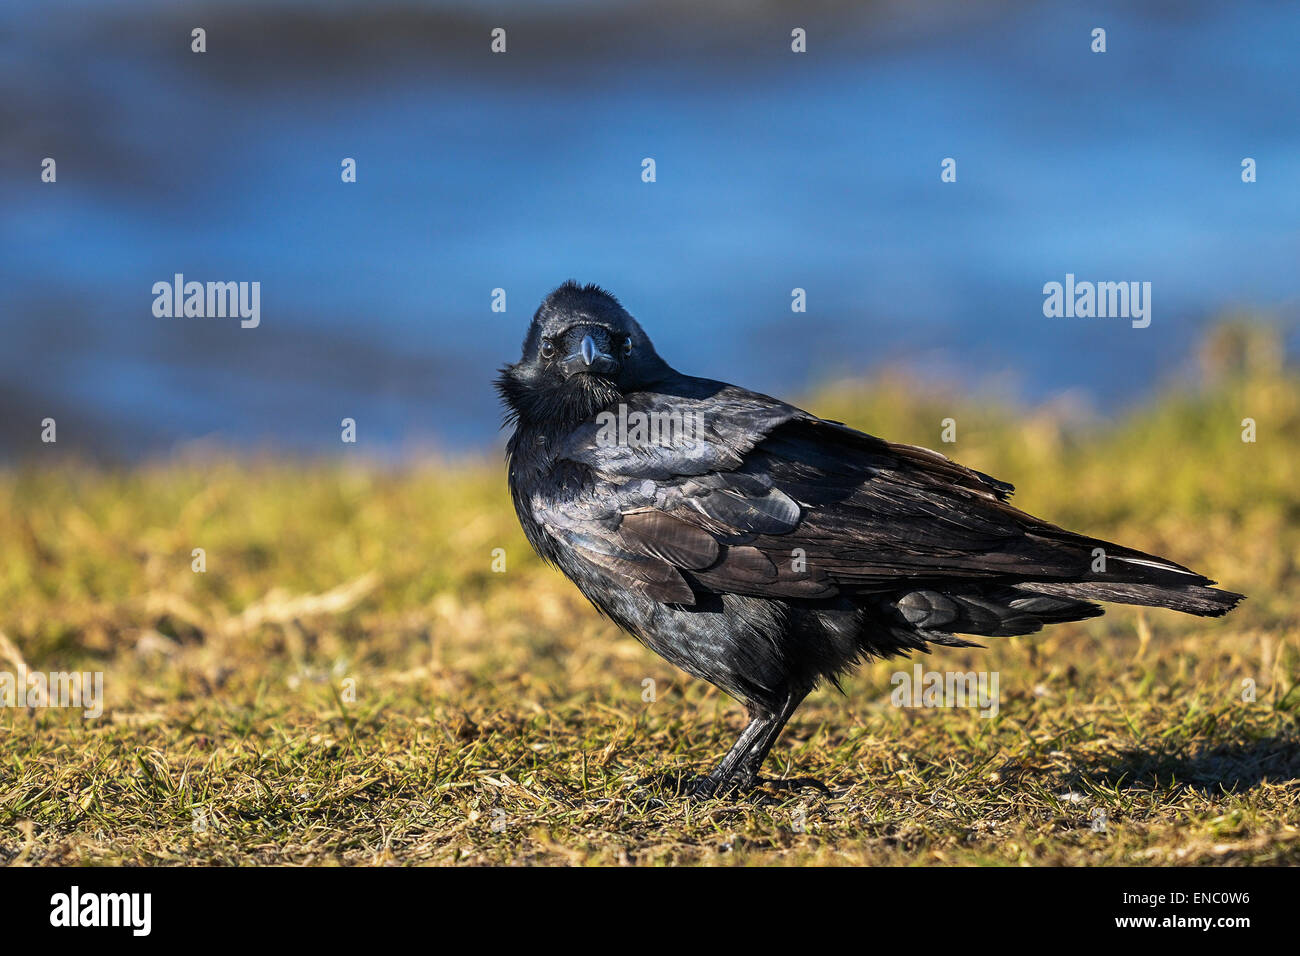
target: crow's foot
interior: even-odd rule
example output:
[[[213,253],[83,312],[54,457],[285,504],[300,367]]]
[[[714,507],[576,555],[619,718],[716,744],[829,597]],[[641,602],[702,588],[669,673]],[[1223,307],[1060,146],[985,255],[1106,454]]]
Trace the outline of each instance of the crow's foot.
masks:
[[[637,786],[658,788],[674,796],[701,799],[723,796],[753,789],[757,782],[755,779],[743,779],[738,776],[725,780],[712,774],[707,775],[670,771],[650,775],[637,780]]]
[[[749,775],[736,774],[725,778],[710,774],[706,776],[698,776],[693,779],[683,795],[700,799],[718,798],[739,795],[753,790],[757,784],[757,778]]]
[[[832,791],[826,784],[812,777],[796,777],[785,779],[760,779],[757,785],[774,790],[783,791],[790,791],[808,789],[815,789],[825,796],[832,796]]]
[[[746,797],[759,799],[770,798],[773,793],[785,793],[808,789],[814,789],[826,796],[832,795],[830,789],[819,780],[809,777],[800,777],[784,779],[767,778],[737,773],[726,779],[712,774],[704,775],[681,772],[665,772],[637,779],[638,786],[648,786],[660,789],[674,796],[697,800]]]

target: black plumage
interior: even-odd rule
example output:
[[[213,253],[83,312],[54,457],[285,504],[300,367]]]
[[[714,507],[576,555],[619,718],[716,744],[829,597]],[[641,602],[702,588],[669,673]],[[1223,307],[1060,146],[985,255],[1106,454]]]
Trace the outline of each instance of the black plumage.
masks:
[[[604,290],[568,282],[545,299],[529,327],[520,361],[503,369],[497,385],[514,431],[508,445],[510,490],[522,526],[535,551],[566,574],[598,609],[673,664],[719,687],[747,705],[751,723],[699,790],[749,786],[788,717],[813,687],[867,658],[968,643],[957,635],[1002,636],[1035,633],[1045,625],[1100,615],[1098,600],[1145,605],[1216,617],[1233,608],[1242,596],[1211,588],[1212,581],[1166,559],[1060,529],[1009,504],[1013,487],[920,447],[890,443],[737,386],[680,374],[661,359],[637,322]],[[613,428],[610,420],[664,423],[658,431]]]

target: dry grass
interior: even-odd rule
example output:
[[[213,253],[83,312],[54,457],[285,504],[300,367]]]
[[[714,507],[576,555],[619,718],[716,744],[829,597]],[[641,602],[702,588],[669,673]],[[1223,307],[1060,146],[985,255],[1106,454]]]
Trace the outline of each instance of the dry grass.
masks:
[[[866,666],[838,692],[820,690],[797,715],[766,768],[771,776],[818,776],[832,792],[772,787],[748,798],[685,802],[645,776],[707,769],[741,727],[740,709],[713,689],[687,679],[596,616],[568,584],[530,555],[510,511],[500,463],[431,465],[395,472],[362,465],[179,461],[121,471],[51,465],[0,472],[0,653],[38,669],[104,671],[107,709],[98,721],[61,709],[0,710],[0,861],[15,863],[517,863],[1226,864],[1300,862],[1300,762],[1297,599],[1300,380],[1256,365],[1193,396],[1172,396],[1122,422],[1071,428],[1048,409],[1024,414],[970,403],[923,400],[900,386],[836,387],[806,404],[889,437],[935,446],[942,417],[959,422],[952,457],[1020,484],[1019,504],[1070,526],[1171,555],[1251,597],[1223,622],[1126,608],[1034,638],[990,640],[988,650],[940,651],[923,660],[928,669],[998,671],[1002,710],[991,720],[964,709],[916,710],[890,706],[890,675],[910,662]],[[1240,420],[1258,421],[1258,443],[1240,441]],[[206,549],[207,573],[191,571],[192,548]],[[492,573],[492,549],[506,550],[507,572]],[[657,701],[643,701],[644,680],[656,682]]]

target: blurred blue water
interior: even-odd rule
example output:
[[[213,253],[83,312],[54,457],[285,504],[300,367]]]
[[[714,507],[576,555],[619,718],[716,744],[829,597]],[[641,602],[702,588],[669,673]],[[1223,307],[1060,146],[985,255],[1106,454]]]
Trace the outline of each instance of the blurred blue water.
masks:
[[[1104,409],[1135,399],[1181,372],[1204,324],[1224,308],[1251,307],[1293,321],[1300,242],[1300,90],[1294,60],[1300,5],[1274,2],[1152,8],[934,4],[767,16],[740,23],[649,5],[615,17],[586,4],[431,6],[97,4],[60,2],[0,11],[0,121],[8,132],[0,149],[0,416],[6,456],[24,453],[45,414],[58,416],[61,442],[128,457],[208,435],[232,444],[335,453],[341,417],[356,418],[363,449],[394,456],[424,445],[463,450],[495,442],[499,416],[489,384],[497,365],[513,359],[538,298],[568,276],[612,288],[677,367],[788,396],[827,374],[866,374],[889,365],[1036,400],[1082,388]],[[1154,322],[1140,331],[1119,320],[1044,319],[1041,286],[1070,272],[1082,279],[1151,281]],[[179,272],[190,279],[261,281],[262,326],[243,331],[235,320],[155,319],[150,286]],[[487,54],[489,28],[509,27],[511,52]],[[809,27],[809,54],[789,53],[789,27]],[[207,24],[209,53],[189,53],[189,28]],[[58,184],[38,182],[42,157],[58,159]],[[1108,53],[1089,52],[1091,27],[1108,29]],[[958,183],[940,184],[940,159],[957,158]],[[1259,182],[1240,182],[1241,157],[1259,161]],[[358,183],[340,183],[342,157],[357,158]],[[808,313],[790,313],[790,290],[807,289]],[[656,158],[658,182],[640,182],[644,156]],[[507,313],[489,310],[493,288],[507,289]]]

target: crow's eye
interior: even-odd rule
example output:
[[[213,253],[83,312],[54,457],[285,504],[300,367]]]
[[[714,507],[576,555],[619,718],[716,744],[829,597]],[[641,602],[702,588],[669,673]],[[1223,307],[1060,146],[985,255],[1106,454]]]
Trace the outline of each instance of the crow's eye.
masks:
[[[548,340],[544,340],[540,347],[540,354],[543,359],[552,359],[556,353],[556,348],[554,344]]]

